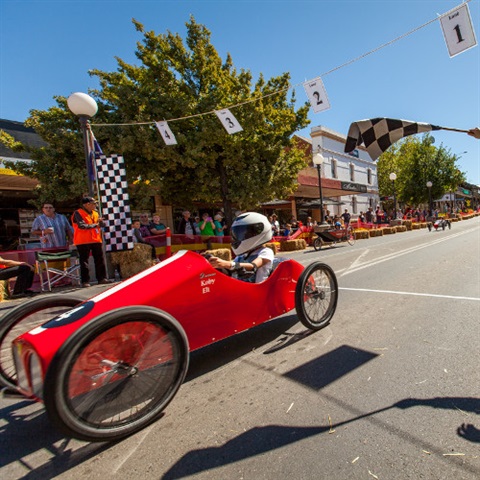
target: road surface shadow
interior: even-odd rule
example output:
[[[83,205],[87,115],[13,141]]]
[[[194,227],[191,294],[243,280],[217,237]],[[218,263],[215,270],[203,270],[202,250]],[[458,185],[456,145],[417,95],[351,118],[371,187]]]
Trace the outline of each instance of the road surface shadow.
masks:
[[[469,397],[439,397],[428,399],[417,399],[409,398],[378,410],[356,416],[348,420],[329,425],[309,426],[295,426],[271,425],[260,427],[255,427],[235,437],[218,447],[209,447],[188,452],[171,467],[163,476],[161,480],[170,480],[179,479],[224,466],[274,450],[310,437],[331,432],[340,427],[370,417],[373,422],[374,415],[393,408],[404,409],[421,406],[433,408],[458,409],[470,412],[480,413],[480,399]],[[442,458],[442,450],[415,437],[407,432],[403,436],[405,440],[415,444],[420,444],[431,452],[436,453]],[[471,426],[474,429],[458,427],[457,433],[468,441],[478,442],[478,430]],[[375,423],[380,422],[383,427],[398,435],[402,432],[376,418]],[[470,465],[464,464],[456,466],[477,475],[478,470]]]

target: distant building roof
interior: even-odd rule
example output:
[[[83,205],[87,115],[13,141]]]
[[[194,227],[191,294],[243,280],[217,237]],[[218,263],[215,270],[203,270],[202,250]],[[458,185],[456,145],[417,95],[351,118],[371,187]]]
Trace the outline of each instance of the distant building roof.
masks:
[[[47,145],[40,136],[36,133],[34,129],[30,127],[25,127],[24,123],[10,120],[0,119],[0,130],[4,131],[11,136],[25,145],[33,147],[41,147]],[[29,153],[23,152],[14,152],[0,143],[0,157],[4,158],[8,158],[8,160],[23,159],[30,159]]]

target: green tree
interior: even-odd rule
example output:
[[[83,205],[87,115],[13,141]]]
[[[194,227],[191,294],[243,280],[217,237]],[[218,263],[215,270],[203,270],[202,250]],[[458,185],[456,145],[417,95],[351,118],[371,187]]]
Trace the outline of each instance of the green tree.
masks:
[[[137,44],[138,65],[131,65],[117,57],[118,69],[112,73],[93,69],[90,74],[99,78],[100,87],[91,92],[99,105],[99,111],[92,121],[92,129],[104,151],[124,154],[129,183],[143,184],[143,188],[137,188],[137,194],[157,192],[165,202],[191,207],[194,202],[210,204],[221,203],[230,219],[233,204],[240,209],[254,209],[262,202],[287,196],[294,190],[298,172],[305,167],[305,154],[292,140],[292,133],[307,126],[308,105],[295,109],[295,95],[288,96],[289,73],[266,80],[261,74],[254,84],[249,70],[236,70],[229,54],[223,62],[211,43],[209,30],[191,17],[188,23],[185,43],[178,34],[147,32],[139,22],[133,21],[136,29],[144,37]],[[50,144],[47,150],[31,152],[35,160],[31,166],[20,167],[23,173],[41,180],[43,195],[49,188],[65,197],[79,190],[78,177],[84,175],[85,169],[78,122],[67,110],[65,97],[57,97],[58,106],[46,111],[33,111],[27,122]],[[241,104],[232,111],[244,130],[232,136],[226,132],[213,111]],[[153,122],[166,119],[178,142],[177,146],[166,146]],[[112,124],[137,123],[151,122],[143,125],[100,126],[105,123]],[[48,177],[50,185],[43,185]]]
[[[397,176],[395,187],[398,202],[414,206],[421,204],[427,204],[429,200],[429,192],[426,185],[428,181],[432,181],[431,193],[433,199],[441,198],[447,192],[456,190],[457,186],[465,180],[465,175],[459,169],[456,163],[458,158],[442,145],[434,147],[434,137],[430,134],[426,134],[421,137],[410,136],[396,143],[380,156],[377,167],[380,196],[388,196],[393,194],[393,186],[389,176],[393,171]]]

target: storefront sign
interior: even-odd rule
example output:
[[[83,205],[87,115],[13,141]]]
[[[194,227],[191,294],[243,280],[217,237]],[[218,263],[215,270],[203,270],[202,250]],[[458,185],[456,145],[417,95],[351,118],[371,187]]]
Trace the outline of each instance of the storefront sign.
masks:
[[[359,184],[351,182],[341,182],[341,189],[347,191],[363,193],[367,193],[367,187],[364,185]]]

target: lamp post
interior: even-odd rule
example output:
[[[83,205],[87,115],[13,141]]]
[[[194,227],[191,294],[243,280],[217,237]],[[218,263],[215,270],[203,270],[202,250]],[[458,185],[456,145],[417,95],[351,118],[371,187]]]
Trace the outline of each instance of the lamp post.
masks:
[[[430,217],[433,217],[433,208],[431,191],[432,185],[433,185],[431,181],[427,181],[426,185],[428,189],[429,193],[429,211]]]
[[[397,218],[397,203],[396,199],[395,180],[397,179],[397,175],[393,172],[391,173],[390,173],[389,177],[392,182],[394,199],[394,218],[392,219],[396,220]]]
[[[323,199],[321,179],[321,166],[324,160],[324,158],[320,152],[319,150],[318,152],[313,155],[313,164],[317,167],[318,177],[319,189],[320,211],[320,215],[321,225],[325,225],[326,224],[323,212]]]
[[[67,100],[67,104],[72,113],[78,116],[82,132],[85,156],[85,159],[87,175],[88,195],[93,197],[93,181],[91,177],[90,154],[87,131],[89,119],[97,113],[98,107],[96,101],[88,95],[80,92],[77,92],[70,95]]]

